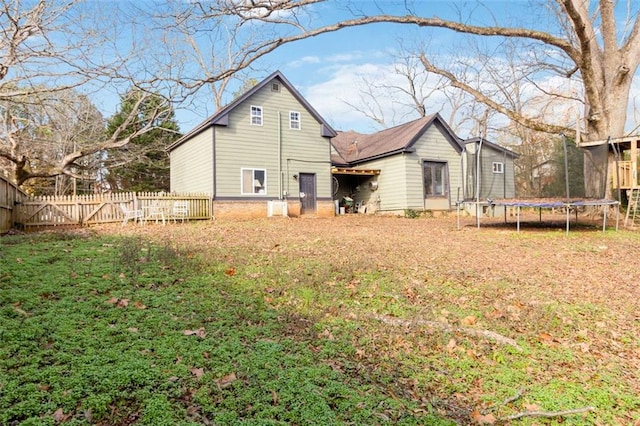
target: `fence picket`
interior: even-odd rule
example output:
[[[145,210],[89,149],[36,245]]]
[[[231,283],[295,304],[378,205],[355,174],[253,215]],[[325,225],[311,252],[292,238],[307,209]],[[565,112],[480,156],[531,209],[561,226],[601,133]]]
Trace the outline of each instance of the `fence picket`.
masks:
[[[141,209],[156,205],[163,205],[168,211],[175,201],[187,201],[189,208],[189,214],[185,219],[190,220],[211,218],[211,197],[207,194],[186,194],[159,192],[155,193],[149,192],[138,193],[125,192],[119,193],[70,196],[52,196],[26,197],[18,207],[15,222],[24,227],[83,225],[120,222],[124,219],[124,212],[123,207],[129,209]]]

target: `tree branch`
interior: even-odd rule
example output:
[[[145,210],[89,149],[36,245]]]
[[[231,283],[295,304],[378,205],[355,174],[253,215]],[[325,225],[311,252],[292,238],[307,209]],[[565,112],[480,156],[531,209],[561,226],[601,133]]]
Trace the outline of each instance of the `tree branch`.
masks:
[[[505,107],[499,104],[495,101],[478,90],[459,80],[450,72],[438,68],[431,64],[423,53],[420,55],[420,59],[427,71],[446,77],[450,81],[452,86],[471,94],[475,99],[523,126],[536,130],[556,134],[569,132],[571,130],[566,127],[543,123],[537,120],[530,119],[519,113]]]
[[[560,411],[551,412],[541,411],[528,411],[517,413],[513,415],[508,416],[497,419],[498,422],[505,422],[522,418],[527,417],[536,417],[551,418],[584,413],[597,410],[592,406],[585,407]]]

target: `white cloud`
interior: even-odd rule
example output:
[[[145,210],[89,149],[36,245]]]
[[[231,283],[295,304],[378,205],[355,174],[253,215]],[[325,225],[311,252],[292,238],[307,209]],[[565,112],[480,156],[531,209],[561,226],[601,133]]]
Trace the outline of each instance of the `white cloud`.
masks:
[[[296,68],[306,65],[313,64],[317,64],[322,62],[320,57],[316,56],[305,56],[301,58],[290,62],[288,64],[289,67]]]

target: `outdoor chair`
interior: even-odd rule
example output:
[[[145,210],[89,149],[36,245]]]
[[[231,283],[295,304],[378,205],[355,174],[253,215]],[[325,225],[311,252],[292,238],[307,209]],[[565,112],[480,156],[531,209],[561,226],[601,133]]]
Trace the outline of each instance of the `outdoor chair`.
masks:
[[[138,221],[140,223],[142,223],[144,219],[143,211],[140,209],[129,209],[126,205],[122,204],[120,206],[124,214],[124,218],[121,226],[125,226],[125,225],[131,218],[134,222]]]
[[[177,220],[180,220],[184,223],[184,221],[189,215],[189,205],[188,201],[174,201],[172,209],[170,215],[170,219],[174,219],[173,220],[175,224]]]
[[[144,223],[151,220],[154,220],[157,225],[160,219],[164,226],[166,217],[165,212],[166,205],[158,200],[153,200],[151,204],[147,206],[143,206],[143,209]]]

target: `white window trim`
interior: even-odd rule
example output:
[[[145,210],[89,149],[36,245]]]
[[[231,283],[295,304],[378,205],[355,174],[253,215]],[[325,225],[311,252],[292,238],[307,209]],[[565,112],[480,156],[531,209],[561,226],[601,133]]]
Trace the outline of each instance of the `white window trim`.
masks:
[[[290,129],[295,130],[301,130],[301,113],[297,111],[290,111],[289,116]],[[297,114],[298,120],[294,122],[296,122],[298,123],[298,127],[293,127],[294,120],[292,120],[292,114]]]
[[[504,174],[504,163],[502,162],[492,162],[492,170],[494,174]]]
[[[250,108],[250,125],[257,126],[263,126],[264,122],[264,115],[263,106],[251,105]],[[254,113],[254,108],[259,109],[260,113],[259,118],[260,116],[260,124],[258,124],[254,123],[253,118],[259,116],[254,116],[253,111]]]
[[[243,167],[240,171],[240,190],[241,195],[264,196],[266,196],[268,188],[267,181],[268,183],[267,176],[267,170],[263,168],[253,167]],[[243,183],[244,173],[247,170],[252,171],[252,180],[256,179],[255,178],[255,171],[260,171],[264,172],[264,193],[250,192],[244,192],[244,187]]]

